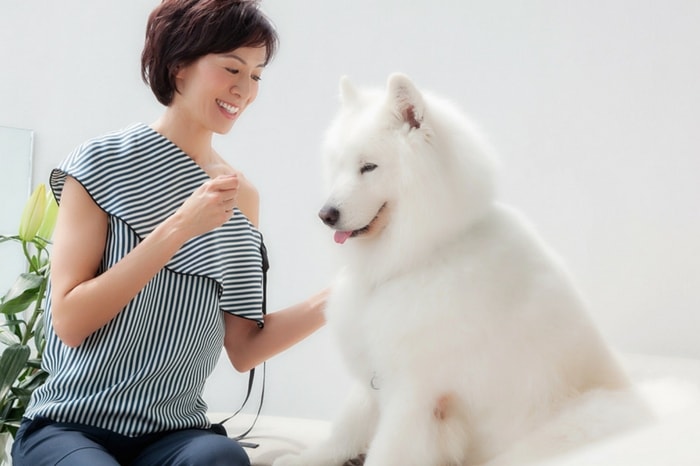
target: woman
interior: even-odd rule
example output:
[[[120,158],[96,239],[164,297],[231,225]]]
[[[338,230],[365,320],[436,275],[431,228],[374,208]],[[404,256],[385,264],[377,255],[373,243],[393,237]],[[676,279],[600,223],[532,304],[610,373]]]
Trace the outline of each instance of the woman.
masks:
[[[310,335],[324,323],[325,290],[295,306],[264,316],[264,246],[258,229],[258,196],[255,188],[211,147],[213,133],[226,134],[256,96],[262,71],[275,52],[277,41],[275,30],[254,1],[222,0],[166,0],[150,14],[142,60],[142,75],[166,110],[152,125],[137,124],[81,144],[51,175],[51,186],[61,206],[54,236],[50,296],[46,313],[47,345],[43,358],[50,379],[35,392],[12,448],[15,466],[52,464],[84,465],[248,465],[248,457],[236,442],[210,428],[202,395],[205,380],[216,365],[222,345],[236,370],[246,371]]]

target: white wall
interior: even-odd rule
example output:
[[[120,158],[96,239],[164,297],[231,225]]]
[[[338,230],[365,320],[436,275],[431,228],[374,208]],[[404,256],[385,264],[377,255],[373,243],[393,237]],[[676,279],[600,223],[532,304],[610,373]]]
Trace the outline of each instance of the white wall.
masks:
[[[700,357],[700,206],[700,87],[700,2],[695,0],[643,1],[634,0],[521,2],[516,0],[407,2],[401,0],[307,1],[264,0],[263,5],[277,24],[282,38],[281,52],[265,74],[259,99],[228,136],[216,139],[217,148],[256,183],[263,194],[262,226],[271,254],[270,303],[273,310],[303,298],[330,282],[331,237],[315,216],[322,202],[318,152],[321,136],[336,107],[337,79],[347,73],[359,84],[382,85],[390,72],[399,70],[410,74],[419,85],[448,95],[468,110],[487,132],[504,159],[503,197],[522,208],[566,259],[591,303],[591,312],[610,341],[620,350]],[[146,16],[157,0],[106,1],[72,0],[0,1],[0,125],[35,129],[35,183],[46,181],[49,171],[81,140],[137,121],[152,122],[161,110],[139,79],[139,59]],[[265,413],[327,418],[335,413],[348,381],[326,329],[269,363]],[[235,374],[224,361],[215,374],[206,395],[214,410],[231,410],[241,403],[246,376]]]
[[[2,157],[2,168],[0,172],[0,199],[2,199],[2,215],[0,215],[0,235],[17,235],[25,202],[29,195],[32,175],[31,162],[33,132],[29,130],[0,126],[0,153],[14,154],[14,158]],[[19,273],[26,271],[26,260],[19,244],[15,242],[7,242],[0,245],[0,265],[0,294],[4,294],[13,284]]]

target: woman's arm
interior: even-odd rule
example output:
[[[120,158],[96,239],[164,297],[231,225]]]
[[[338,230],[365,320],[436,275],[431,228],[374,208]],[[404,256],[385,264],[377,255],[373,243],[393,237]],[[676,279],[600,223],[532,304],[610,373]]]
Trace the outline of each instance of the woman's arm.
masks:
[[[229,359],[237,371],[244,372],[250,370],[271,357],[289,348],[307,337],[323,326],[325,322],[324,312],[328,291],[325,290],[302,302],[283,310],[268,314],[265,318],[265,325],[263,329],[258,328],[257,323],[252,321],[229,314],[225,314],[225,340],[224,345]]]
[[[275,355],[285,350],[309,336],[325,324],[324,310],[328,292],[324,290],[302,302],[283,310],[268,314],[265,318],[265,329],[260,329],[256,322],[225,313],[225,338],[224,345],[230,361],[237,371],[246,372]],[[259,196],[254,186],[239,173],[241,181],[238,203],[239,210],[257,227],[259,212]]]
[[[158,226],[136,247],[115,265],[101,274],[96,276],[104,251],[107,231],[107,214],[98,207],[83,187],[71,177],[67,178],[64,186],[54,235],[51,266],[52,302],[51,308],[54,330],[61,340],[68,346],[78,346],[91,334],[114,318],[163,267],[188,239],[220,226],[230,217],[235,200],[238,183],[237,176],[228,176],[209,181],[196,190],[175,213]]]

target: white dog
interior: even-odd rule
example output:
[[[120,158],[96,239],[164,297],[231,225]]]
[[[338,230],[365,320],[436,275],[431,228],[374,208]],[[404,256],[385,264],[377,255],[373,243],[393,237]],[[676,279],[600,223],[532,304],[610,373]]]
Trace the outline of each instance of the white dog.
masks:
[[[328,321],[357,386],[327,441],[299,455],[279,458],[274,466],[338,466],[359,455],[366,454],[365,466],[407,466],[478,465],[500,456],[504,464],[520,465],[634,422],[636,408],[627,409],[629,383],[584,310],[583,302],[559,260],[518,213],[495,200],[495,161],[488,146],[470,122],[449,103],[419,91],[407,77],[396,73],[389,78],[386,92],[360,91],[343,78],[341,85],[342,108],[328,132],[325,150],[331,192],[319,215],[333,229],[345,262],[326,310]]]

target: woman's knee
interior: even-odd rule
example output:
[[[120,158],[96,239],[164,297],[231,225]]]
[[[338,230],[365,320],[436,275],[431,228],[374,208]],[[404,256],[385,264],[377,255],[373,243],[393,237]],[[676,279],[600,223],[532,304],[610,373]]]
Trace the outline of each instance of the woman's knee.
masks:
[[[133,464],[135,466],[151,466],[155,464],[176,464],[180,466],[250,466],[250,461],[248,455],[236,441],[225,436],[206,430],[187,430],[172,433],[149,447],[141,454]]]
[[[203,454],[204,460],[201,464],[228,466],[250,466],[250,459],[245,451],[236,441],[221,436],[219,441],[213,443]]]
[[[66,465],[103,465],[118,466],[118,462],[110,455],[102,445],[83,433],[52,422],[39,419],[35,421],[24,421],[17,434],[12,449],[13,464],[17,466]]]

